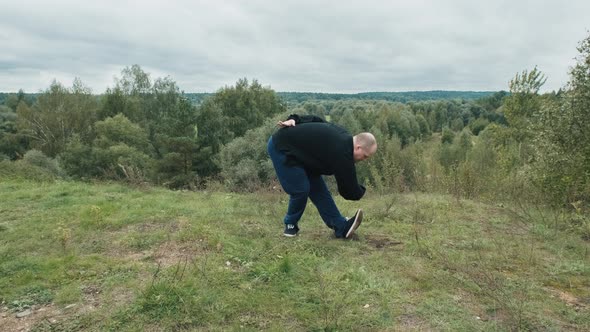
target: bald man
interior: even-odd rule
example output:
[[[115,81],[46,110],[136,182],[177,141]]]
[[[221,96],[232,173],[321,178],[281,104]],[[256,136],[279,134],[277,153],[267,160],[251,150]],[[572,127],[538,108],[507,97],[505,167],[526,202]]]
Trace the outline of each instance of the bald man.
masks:
[[[356,174],[355,163],[371,157],[377,150],[376,138],[370,133],[361,133],[353,136],[343,128],[315,116],[291,114],[287,120],[277,122],[280,129],[273,134],[269,140],[267,150],[272,161],[278,178],[285,192],[290,195],[288,209],[283,221],[285,225],[284,236],[295,237],[299,231],[298,223],[305,209],[308,198],[314,203],[326,225],[333,230],[337,238],[350,238],[362,221],[362,210],[358,209],[353,217],[348,219],[341,215],[321,175],[335,175],[339,194],[347,200],[360,200],[365,192],[365,187],[359,184]]]

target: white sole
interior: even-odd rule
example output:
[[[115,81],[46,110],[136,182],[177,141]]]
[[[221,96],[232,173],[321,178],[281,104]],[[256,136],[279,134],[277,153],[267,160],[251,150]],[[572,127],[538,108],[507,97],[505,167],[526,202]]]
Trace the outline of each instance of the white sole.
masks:
[[[362,209],[358,209],[356,214],[355,215],[355,219],[353,223],[347,233],[345,237],[346,238],[350,238],[352,235],[360,225],[362,221],[363,217],[363,213]]]

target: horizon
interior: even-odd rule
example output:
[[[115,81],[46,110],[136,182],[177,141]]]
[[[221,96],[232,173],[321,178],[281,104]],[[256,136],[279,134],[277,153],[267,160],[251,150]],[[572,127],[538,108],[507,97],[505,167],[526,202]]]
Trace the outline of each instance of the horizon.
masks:
[[[434,90],[415,90],[393,91],[365,91],[348,93],[334,92],[329,92],[295,91],[278,91],[271,88],[275,93],[291,93],[314,94],[332,94],[336,95],[340,94],[345,95],[354,95],[370,93],[415,93],[438,92],[454,92],[461,93],[459,92],[480,93],[494,93],[503,91],[508,92],[508,90],[442,90],[438,89]],[[183,91],[181,88],[180,92],[183,94],[214,94],[218,91],[207,92]],[[16,91],[0,91],[0,94],[18,94],[20,89]],[[23,90],[24,94],[41,94],[46,91],[31,92]],[[102,95],[107,91],[100,93],[95,93],[93,90],[92,95]]]

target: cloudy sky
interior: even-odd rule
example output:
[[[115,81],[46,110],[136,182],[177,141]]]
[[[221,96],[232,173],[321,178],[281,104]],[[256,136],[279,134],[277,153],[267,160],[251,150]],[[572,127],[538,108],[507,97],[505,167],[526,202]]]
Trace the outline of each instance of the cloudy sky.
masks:
[[[46,89],[54,78],[68,87],[77,76],[96,93],[103,93],[126,66],[138,64],[154,78],[169,76],[186,92],[213,92],[242,78],[255,79],[277,91],[339,92],[438,90],[508,90],[508,82],[517,72],[537,66],[548,78],[544,90],[555,90],[568,81],[568,68],[574,64],[578,42],[587,37],[590,29],[590,0],[554,1],[393,0],[333,1],[284,0],[172,1],[64,1],[0,0],[0,91],[16,91],[21,88],[29,93]]]

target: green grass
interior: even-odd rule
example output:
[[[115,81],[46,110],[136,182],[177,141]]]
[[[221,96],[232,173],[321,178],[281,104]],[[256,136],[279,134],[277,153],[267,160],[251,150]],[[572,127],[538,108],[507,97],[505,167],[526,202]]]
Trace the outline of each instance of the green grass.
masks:
[[[0,181],[0,299],[3,309],[0,331],[20,326],[13,314],[29,308],[36,312],[29,319],[35,331],[68,331],[221,330],[364,331],[446,330],[469,331],[526,330],[573,331],[590,330],[590,271],[589,242],[573,231],[542,218],[526,221],[506,207],[430,194],[370,195],[358,203],[336,199],[344,214],[351,215],[358,206],[365,210],[365,218],[355,240],[335,240],[311,203],[300,224],[300,237],[283,238],[282,218],[288,197],[279,193],[240,194],[217,192],[176,192],[155,188],[136,189],[116,184],[90,184],[75,182],[31,182],[13,179]]]

